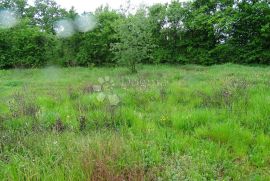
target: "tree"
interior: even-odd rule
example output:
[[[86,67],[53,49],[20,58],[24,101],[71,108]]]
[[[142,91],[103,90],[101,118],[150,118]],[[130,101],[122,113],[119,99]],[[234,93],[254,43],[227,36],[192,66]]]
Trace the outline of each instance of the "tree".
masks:
[[[113,55],[110,49],[111,44],[113,44],[117,42],[117,37],[115,36],[116,32],[114,28],[115,22],[119,21],[122,17],[123,18],[120,14],[113,10],[110,10],[109,7],[101,7],[96,10],[95,15],[97,22],[97,24],[94,30],[86,33],[82,33],[81,35],[83,39],[81,46],[81,53],[85,55],[86,56],[81,57],[80,61],[83,61],[83,59],[87,60],[87,62],[92,63],[96,65],[113,64],[115,64],[115,61],[113,59]]]
[[[230,39],[229,44],[233,47],[234,51],[233,57],[231,59],[236,63],[270,63],[270,48],[269,43],[270,39],[270,33],[269,29],[270,25],[270,2],[266,0],[247,0],[243,1],[239,1],[236,5],[233,15],[234,20],[232,24],[232,28],[230,32]]]
[[[153,38],[154,44],[158,45],[154,50],[153,54],[155,63],[164,63],[171,59],[170,49],[168,47],[168,35],[166,30],[167,22],[166,16],[167,4],[153,4],[155,5],[149,7],[148,9],[149,13],[148,19],[149,19],[150,26],[150,30],[152,34]]]
[[[10,9],[15,10],[18,16],[23,17],[27,16],[27,13],[29,6],[27,2],[27,0],[0,0],[0,7]]]
[[[130,15],[125,19],[120,21],[116,29],[117,34],[116,35],[119,39],[118,43],[113,44],[112,49],[115,55],[115,59],[121,64],[127,65],[131,71],[133,73],[137,72],[136,65],[141,62],[151,62],[153,58],[152,54],[155,46],[153,43],[153,39],[152,34],[149,28],[149,22],[147,18],[145,18],[145,11],[141,10],[135,15]]]
[[[184,64],[191,63],[209,65],[229,62],[250,64],[254,63],[261,64],[270,64],[270,0],[196,0],[186,3],[176,0],[166,4],[156,4],[147,8],[142,7],[133,15],[128,13],[133,10],[128,2],[127,7],[117,11],[111,10],[108,6],[99,8],[93,13],[89,13],[96,18],[96,26],[89,31],[81,31],[76,24],[78,14],[74,8],[67,10],[60,7],[55,0],[35,0],[35,6],[28,5],[26,0],[0,0],[0,8],[1,12],[0,23],[0,68],[27,67],[34,67],[56,62],[66,65],[86,66],[90,65],[123,64],[128,66],[132,72],[137,72],[136,65],[140,63],[169,63],[173,64],[177,63]],[[55,36],[54,23],[65,18],[76,21],[69,21],[69,27],[74,26],[73,36],[62,39]],[[6,17],[10,14],[11,18]]]
[[[189,15],[186,7],[184,3],[177,1],[172,1],[168,6],[166,11],[166,15],[167,25],[164,29],[163,31],[166,32],[167,36],[167,47],[166,47],[169,51],[171,56],[170,60],[171,62],[169,63],[186,63],[188,60],[184,57],[186,56],[187,44],[186,40],[187,25],[185,21]]]
[[[124,17],[117,12],[108,8],[110,7],[99,7],[93,16],[95,17],[97,23],[94,29],[88,32],[77,33],[71,37],[66,39],[61,40],[62,44],[62,63],[66,65],[78,65],[82,66],[97,65],[102,65],[109,64],[111,65],[116,63],[113,58],[113,54],[110,50],[110,45],[117,42],[117,38],[115,35],[115,31],[114,26],[115,22]]]
[[[23,67],[27,68],[38,67],[47,64],[47,55],[46,57],[47,48],[50,47],[48,40],[48,36],[45,32],[41,32],[39,28],[35,27],[28,26],[28,20],[22,20],[16,27],[9,29],[0,29],[0,68],[8,68]]]
[[[38,26],[43,30],[48,32],[49,33],[53,33],[54,31],[53,26],[56,21],[67,16],[68,14],[68,12],[64,9],[59,6],[54,0],[35,0],[34,14],[34,18],[33,16],[36,25]]]

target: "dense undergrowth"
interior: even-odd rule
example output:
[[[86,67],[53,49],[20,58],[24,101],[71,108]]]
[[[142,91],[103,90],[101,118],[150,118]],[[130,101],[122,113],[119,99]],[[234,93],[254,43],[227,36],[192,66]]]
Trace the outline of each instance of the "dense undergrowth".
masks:
[[[270,180],[270,139],[269,135],[270,125],[270,72],[269,67],[251,67],[227,64],[218,66],[206,67],[189,65],[185,66],[142,66],[138,74],[130,74],[121,68],[62,68],[50,67],[43,69],[19,70],[0,70],[0,180]]]

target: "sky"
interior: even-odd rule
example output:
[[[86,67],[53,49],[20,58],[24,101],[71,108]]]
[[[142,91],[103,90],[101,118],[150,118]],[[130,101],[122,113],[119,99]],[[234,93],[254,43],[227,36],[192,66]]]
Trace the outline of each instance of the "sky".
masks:
[[[126,4],[126,0],[56,0],[56,2],[64,8],[69,9],[73,6],[74,6],[77,11],[81,13],[86,12],[92,12],[98,7],[102,5],[106,5],[107,4],[114,9],[119,9],[121,5],[125,5]],[[132,0],[130,1],[133,7],[134,6],[138,6],[143,3],[143,4],[150,5],[156,3],[164,3],[172,1],[170,0]],[[35,1],[33,0],[29,0],[29,3],[31,4]]]

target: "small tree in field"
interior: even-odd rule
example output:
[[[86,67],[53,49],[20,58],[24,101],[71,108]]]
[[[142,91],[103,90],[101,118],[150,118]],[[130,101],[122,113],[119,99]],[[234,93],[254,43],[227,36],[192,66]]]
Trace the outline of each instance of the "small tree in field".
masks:
[[[116,35],[119,41],[118,43],[113,44],[112,49],[115,55],[115,59],[121,64],[128,66],[132,73],[137,73],[136,65],[142,61],[147,62],[152,59],[152,53],[154,48],[152,35],[149,29],[149,24],[148,20],[145,16],[145,12],[141,11],[135,15],[131,15],[125,19],[122,20],[117,24],[116,29],[117,34]]]

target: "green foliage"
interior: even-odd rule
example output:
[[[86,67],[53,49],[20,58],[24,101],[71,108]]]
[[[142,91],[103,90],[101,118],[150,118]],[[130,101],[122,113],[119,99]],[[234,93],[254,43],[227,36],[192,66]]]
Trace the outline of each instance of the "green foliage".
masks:
[[[120,41],[112,46],[112,50],[115,54],[115,59],[119,61],[119,63],[128,66],[131,72],[133,73],[137,72],[136,64],[141,63],[148,63],[153,62],[153,58],[152,53],[155,47],[152,34],[149,30],[149,23],[147,18],[145,18],[145,11],[141,10],[135,15],[131,15],[126,18],[120,22],[116,29],[117,34],[116,35],[119,40]]]
[[[247,0],[243,1],[223,0],[196,0],[188,2],[183,2],[176,0],[166,4],[156,4],[138,9],[136,13],[128,15],[128,10],[111,10],[108,6],[98,8],[93,14],[97,20],[97,25],[92,31],[76,33],[72,36],[64,39],[57,39],[53,24],[59,20],[67,19],[74,20],[79,15],[74,8],[67,10],[62,8],[53,0],[36,0],[33,6],[29,5],[26,0],[0,0],[0,8],[15,11],[21,24],[10,29],[1,29],[0,67],[4,68],[41,66],[47,64],[58,64],[66,66],[123,65],[128,66],[132,72],[136,72],[136,64],[141,63],[147,64],[158,63],[183,64],[195,64],[210,65],[230,62],[244,64],[269,64],[270,60],[270,5],[268,0]]]
[[[244,63],[269,63],[270,59],[269,52],[269,29],[270,15],[270,10],[269,1],[244,1],[239,3],[234,13],[234,20],[232,24],[231,39],[229,43],[231,45],[235,48],[236,52],[235,56],[233,58],[235,62]]]
[[[116,11],[111,10],[107,7],[102,7],[95,12],[95,17],[98,22],[97,27],[92,31],[84,33],[78,33],[73,36],[66,39],[60,40],[62,46],[60,50],[61,52],[60,56],[62,60],[61,59],[61,64],[68,66],[75,66],[75,65],[79,66],[102,65],[110,64],[112,65],[116,63],[113,59],[113,54],[110,50],[110,46],[117,41],[115,34],[114,26],[115,22],[122,18]]]
[[[21,22],[18,26],[8,30],[6,29],[0,29],[0,37],[1,41],[0,50],[1,55],[0,60],[0,67],[3,68],[27,67],[36,67],[41,66],[46,64],[47,60],[46,53],[45,53],[49,45],[48,37],[49,37],[46,33],[42,32],[37,28],[28,26],[26,22]]]
[[[152,31],[160,48],[155,51],[156,58],[161,62],[182,63],[210,64],[230,62],[239,63],[269,63],[269,48],[268,43],[269,33],[268,29],[269,25],[270,10],[268,1],[224,1],[220,0],[210,1],[203,1],[197,0],[191,3],[182,3],[178,1],[174,1],[170,4],[166,5],[155,5],[149,8],[150,15],[149,17],[152,22]]]
[[[58,20],[64,17],[68,14],[66,10],[61,8],[54,0],[35,0],[35,2],[33,18],[35,25],[39,27],[43,30],[48,31],[46,32],[50,33],[54,32],[53,27],[54,23]]]
[[[28,17],[29,13],[29,8],[28,4],[26,0],[0,0],[0,8],[11,9],[15,9],[17,14],[20,16],[24,17]]]

